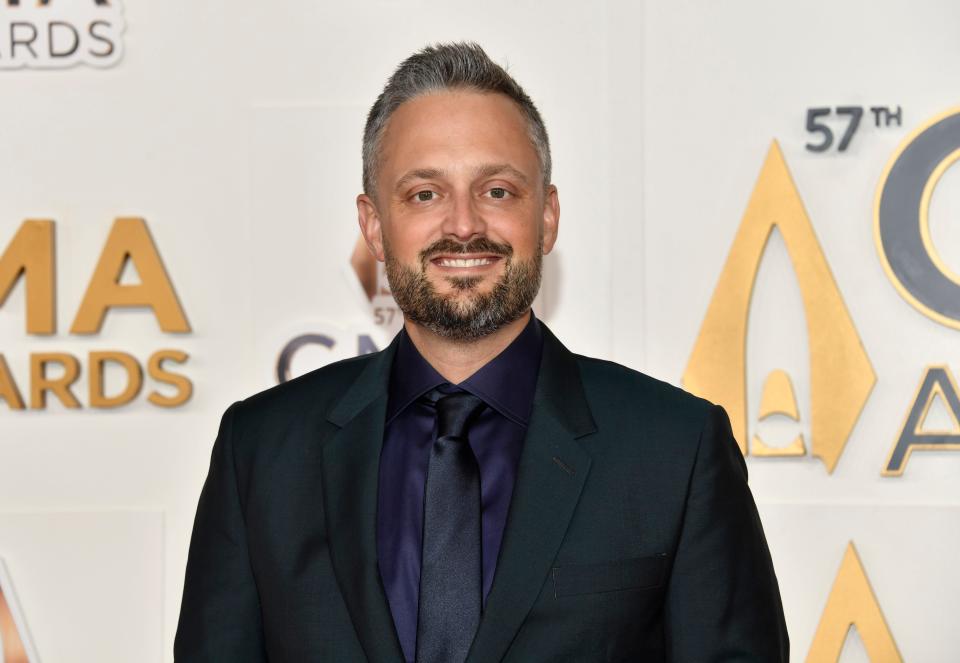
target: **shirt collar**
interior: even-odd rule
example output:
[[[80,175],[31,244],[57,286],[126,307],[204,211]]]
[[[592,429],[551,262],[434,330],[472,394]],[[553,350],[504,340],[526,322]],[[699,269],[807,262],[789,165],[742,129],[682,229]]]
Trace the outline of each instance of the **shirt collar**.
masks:
[[[504,416],[525,427],[530,417],[542,351],[542,334],[539,322],[531,312],[529,321],[520,334],[502,352],[457,386],[477,396]],[[388,423],[425,393],[447,382],[421,355],[405,331],[401,330],[390,379],[387,418]]]

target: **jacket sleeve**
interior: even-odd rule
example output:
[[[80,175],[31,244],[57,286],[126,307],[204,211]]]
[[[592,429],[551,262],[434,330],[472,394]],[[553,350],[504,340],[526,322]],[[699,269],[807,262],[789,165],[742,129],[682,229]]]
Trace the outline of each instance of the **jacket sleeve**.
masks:
[[[233,449],[234,422],[240,406],[235,403],[224,414],[212,453],[210,468],[199,501],[190,544],[179,622],[174,645],[174,658],[177,663],[267,663],[258,593],[250,564],[245,523],[239,496]]]
[[[711,406],[703,427],[689,485],[681,531],[667,590],[664,624],[670,663],[714,663],[727,662],[788,663],[789,645],[777,580],[754,500],[747,484],[746,464],[733,436],[726,412],[720,406]]]

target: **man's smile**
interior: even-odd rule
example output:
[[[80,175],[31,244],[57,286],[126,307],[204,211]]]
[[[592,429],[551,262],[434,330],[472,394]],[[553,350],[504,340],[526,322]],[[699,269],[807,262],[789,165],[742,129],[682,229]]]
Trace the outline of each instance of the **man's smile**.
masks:
[[[502,260],[501,256],[486,254],[459,254],[455,255],[441,255],[431,259],[431,263],[445,272],[455,271],[458,272],[475,272],[484,271]]]

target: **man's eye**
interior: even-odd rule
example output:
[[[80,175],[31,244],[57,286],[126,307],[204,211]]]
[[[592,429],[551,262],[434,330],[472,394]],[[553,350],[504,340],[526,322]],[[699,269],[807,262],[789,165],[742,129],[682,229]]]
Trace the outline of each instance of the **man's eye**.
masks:
[[[505,198],[510,194],[507,190],[501,187],[495,187],[491,189],[490,188],[489,193],[491,197],[497,199],[501,199]]]
[[[428,202],[433,200],[436,194],[432,191],[426,190],[425,191],[421,191],[416,194],[416,199],[420,202]]]

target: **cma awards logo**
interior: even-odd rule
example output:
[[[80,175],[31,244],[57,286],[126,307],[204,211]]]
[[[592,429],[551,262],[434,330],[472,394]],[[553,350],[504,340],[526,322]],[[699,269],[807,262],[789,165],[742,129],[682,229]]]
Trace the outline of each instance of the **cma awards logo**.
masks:
[[[102,68],[116,64],[122,56],[123,48],[122,36],[125,26],[120,0],[0,0],[0,69],[37,68],[66,68],[81,64]]]
[[[748,439],[746,340],[749,312],[759,266],[774,228],[780,230],[799,284],[806,321],[810,359],[810,454],[820,459],[832,474],[877,378],[834,279],[778,145],[773,142],[718,281],[682,380],[687,389],[727,407],[735,436],[745,456],[806,456],[808,447],[801,433],[787,446],[770,446],[758,433]],[[923,314],[944,325],[960,330],[960,277],[949,269],[931,240],[929,213],[933,193],[944,172],[960,158],[960,108],[931,119],[907,138],[894,155],[881,178],[875,202],[874,226],[877,249],[886,273],[902,297]],[[887,476],[900,476],[913,449],[960,449],[960,392],[948,366],[927,366],[882,473]],[[778,368],[765,377],[757,420],[779,415],[799,423],[799,410],[790,377]],[[926,425],[927,414],[938,400],[952,421],[950,427],[939,429]]]
[[[772,231],[779,228],[796,274],[805,310],[810,350],[811,406],[811,454],[821,459],[829,473],[833,473],[848,437],[874,385],[876,376],[828,265],[778,144],[772,143],[719,280],[682,380],[687,389],[727,407],[735,436],[744,454],[763,456],[803,456],[808,452],[802,433],[787,447],[773,447],[756,434],[747,447],[747,383],[746,344],[749,310],[758,269]],[[759,413],[760,420],[779,414],[799,422],[797,402],[789,376],[778,368],[765,379]]]
[[[76,388],[82,373],[87,372],[87,406],[97,409],[112,409],[131,404],[144,391],[145,373],[153,383],[145,400],[157,407],[170,408],[183,406],[193,395],[193,382],[175,367],[186,363],[190,355],[177,348],[158,348],[144,361],[130,353],[117,349],[96,349],[86,354],[86,372],[83,360],[69,352],[53,352],[47,343],[43,343],[44,352],[32,352],[16,361],[25,367],[19,381],[0,351],[0,401],[12,410],[44,410],[54,398],[69,410],[83,407]],[[144,218],[122,217],[115,220],[87,283],[87,287],[68,332],[75,337],[97,337],[110,312],[122,309],[139,309],[153,314],[162,333],[182,335],[193,331]],[[31,337],[53,337],[57,332],[57,261],[55,222],[49,219],[26,219],[0,254],[0,312],[19,281],[23,281],[26,334]],[[28,385],[28,390],[21,389],[19,384]]]
[[[942,258],[932,240],[930,228],[930,211],[933,195],[945,172],[960,159],[960,108],[954,108],[930,120],[911,134],[897,150],[884,171],[876,198],[874,212],[874,237],[884,270],[900,295],[917,310],[939,323],[960,331],[960,275],[953,271]],[[901,476],[913,450],[960,450],[960,399],[956,382],[947,365],[927,367],[883,471],[886,476]],[[933,405],[938,400],[944,408],[950,421],[949,427],[934,430],[924,424]]]
[[[38,657],[29,636],[24,618],[12,589],[12,585],[1,558],[0,561],[0,663],[39,663]]]

